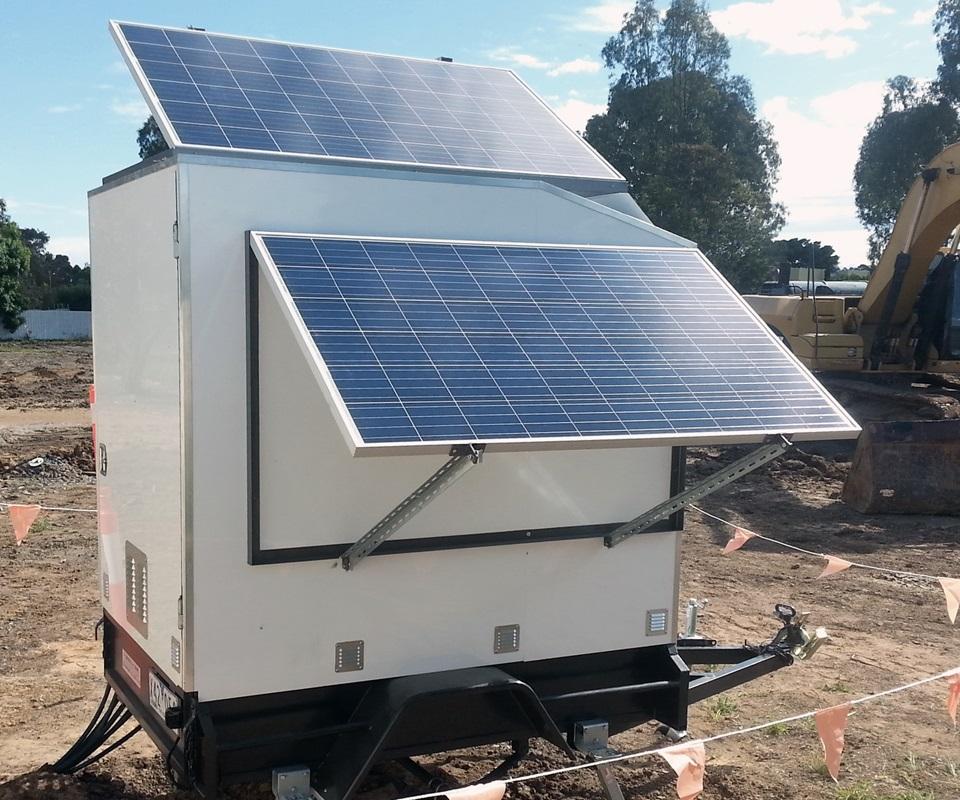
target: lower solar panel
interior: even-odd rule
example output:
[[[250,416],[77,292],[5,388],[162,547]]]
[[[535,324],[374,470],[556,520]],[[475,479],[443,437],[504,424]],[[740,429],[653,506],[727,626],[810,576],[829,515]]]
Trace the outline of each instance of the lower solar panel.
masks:
[[[331,397],[357,447],[421,444],[504,443],[584,443],[625,439],[658,444],[760,439],[777,432],[819,439],[855,436],[859,428],[803,366],[791,356],[698,251],[691,249],[496,244],[253,234],[255,254],[315,356]]]

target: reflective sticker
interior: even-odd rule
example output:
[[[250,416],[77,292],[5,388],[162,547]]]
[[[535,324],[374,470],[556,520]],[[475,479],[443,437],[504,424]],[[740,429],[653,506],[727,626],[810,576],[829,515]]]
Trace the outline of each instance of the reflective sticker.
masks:
[[[136,662],[125,650],[121,649],[121,666],[122,670],[136,687],[138,689],[142,687],[141,678],[141,671],[140,667]]]

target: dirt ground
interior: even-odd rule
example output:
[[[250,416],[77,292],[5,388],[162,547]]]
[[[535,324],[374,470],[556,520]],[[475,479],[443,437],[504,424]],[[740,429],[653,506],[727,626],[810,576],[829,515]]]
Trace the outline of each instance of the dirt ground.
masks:
[[[689,514],[684,541],[681,596],[709,599],[701,631],[726,643],[759,642],[776,631],[772,605],[785,600],[810,613],[813,624],[827,626],[836,641],[813,658],[692,708],[689,728],[695,736],[708,736],[840,702],[960,665],[960,628],[950,626],[938,586],[859,570],[816,582],[821,563],[756,541],[729,558],[719,555],[730,531]],[[165,777],[161,758],[143,734],[83,774],[68,779],[44,773],[42,766],[60,756],[86,724],[102,690],[99,647],[92,634],[99,615],[94,514],[49,513],[41,517],[23,546],[15,547],[6,517],[0,519],[0,800],[53,797],[66,799],[185,800],[192,794],[173,791]],[[945,714],[946,683],[938,683],[857,708],[849,723],[840,787],[827,778],[813,725],[807,721],[710,744],[704,800],[808,800],[949,800],[960,797],[960,738]],[[707,511],[812,550],[917,572],[960,576],[960,518],[861,516],[838,501],[850,453],[826,457],[800,452],[789,455],[703,502]],[[86,386],[92,381],[92,359],[86,345],[0,343],[0,501],[93,508],[95,497]],[[511,787],[507,797],[544,800],[603,797],[592,771],[587,770]],[[617,769],[627,798],[674,798],[673,777],[662,762],[637,761]],[[499,748],[481,748],[423,759],[423,763],[465,783],[487,771],[505,752]],[[383,770],[371,779],[363,800],[384,800],[410,793],[418,787],[397,787],[392,770]],[[514,776],[566,763],[550,746],[538,745]],[[614,743],[623,752],[661,743],[650,725],[615,738]],[[705,448],[689,454],[693,474],[715,469],[732,456]],[[267,787],[235,787],[226,794],[236,800],[271,798]]]

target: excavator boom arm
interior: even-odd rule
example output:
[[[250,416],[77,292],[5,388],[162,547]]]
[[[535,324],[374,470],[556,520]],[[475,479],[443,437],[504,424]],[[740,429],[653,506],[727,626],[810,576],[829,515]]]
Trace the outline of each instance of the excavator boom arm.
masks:
[[[910,318],[930,264],[951,232],[960,222],[960,142],[949,146],[939,153],[912,185],[902,206],[889,241],[874,271],[858,306],[865,325],[902,324]],[[904,254],[909,255],[909,266],[898,276],[897,259]],[[888,320],[884,320],[888,297],[892,297]]]

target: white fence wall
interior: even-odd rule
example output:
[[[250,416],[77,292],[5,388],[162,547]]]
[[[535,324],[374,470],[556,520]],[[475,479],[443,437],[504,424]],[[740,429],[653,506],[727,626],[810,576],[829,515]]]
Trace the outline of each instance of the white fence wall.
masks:
[[[23,312],[24,322],[16,331],[12,332],[0,325],[0,340],[20,339],[51,340],[91,339],[91,312],[56,309],[54,310],[27,310]]]

